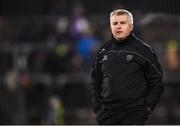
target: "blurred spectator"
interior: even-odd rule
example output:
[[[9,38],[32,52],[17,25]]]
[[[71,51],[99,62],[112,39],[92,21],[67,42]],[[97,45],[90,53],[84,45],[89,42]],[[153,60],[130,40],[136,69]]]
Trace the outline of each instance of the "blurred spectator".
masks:
[[[69,26],[69,21],[67,17],[63,16],[62,16],[58,18],[56,26],[56,29],[55,29],[58,34],[62,36],[57,36],[62,38],[61,39],[67,38],[66,39],[69,37],[70,37],[70,35],[68,36],[67,37],[69,30],[68,31],[69,27],[68,24]]]
[[[165,67],[169,70],[172,71],[176,72],[174,71],[179,71],[180,73],[179,69],[180,71],[179,67],[180,69],[180,62],[179,57],[180,59],[179,49],[180,47],[178,46],[180,46],[178,41],[174,40],[169,40],[167,44],[165,55],[165,61],[167,66]]]
[[[16,72],[11,70],[12,71],[7,71],[7,73],[5,75],[5,81],[7,88],[11,91],[13,91],[17,89],[17,79],[18,81],[17,77],[17,73]]]
[[[64,16],[60,16],[57,20],[55,27],[56,34],[55,32],[56,36],[58,42],[71,41],[73,40],[73,37],[70,33],[70,22],[68,17]]]
[[[83,32],[85,33],[81,34],[83,35],[77,42],[76,46],[77,52],[78,52],[80,53],[82,57],[84,62],[87,63],[88,59],[89,59],[91,54],[96,51],[99,45],[100,45],[99,42],[98,38],[95,36],[93,36],[93,32],[90,28],[89,30]]]
[[[86,16],[85,13],[85,8],[83,4],[81,3],[77,3],[76,5],[75,3],[74,9],[73,7],[72,14],[70,20],[71,21],[70,24],[70,32],[72,36],[75,39],[73,40],[78,40],[82,35],[85,32],[89,29],[89,21],[88,21]]]
[[[51,96],[49,100],[49,105],[48,120],[48,124],[55,125],[53,124],[58,125],[56,124],[60,125],[64,124],[64,107],[61,100],[58,96]]]
[[[46,71],[43,71],[51,74],[56,75],[63,73],[67,73],[71,71],[71,61],[68,59],[71,59],[73,50],[72,51],[70,42],[66,41],[67,42],[58,43],[54,49],[55,50],[50,51],[47,56],[47,58],[44,64],[45,65],[44,70]]]

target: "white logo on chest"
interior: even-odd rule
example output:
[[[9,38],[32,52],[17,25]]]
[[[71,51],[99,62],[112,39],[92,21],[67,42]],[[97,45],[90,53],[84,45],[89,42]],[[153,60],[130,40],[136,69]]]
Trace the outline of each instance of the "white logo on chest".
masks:
[[[128,61],[131,61],[133,59],[133,55],[128,54],[126,57],[127,62]]]

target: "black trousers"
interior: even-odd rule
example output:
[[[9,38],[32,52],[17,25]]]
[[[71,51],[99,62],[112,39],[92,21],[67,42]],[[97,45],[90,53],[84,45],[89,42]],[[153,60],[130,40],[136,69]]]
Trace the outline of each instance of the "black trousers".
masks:
[[[148,117],[148,110],[147,112],[146,108],[133,108],[129,109],[118,111],[119,110],[115,111],[103,109],[99,114],[97,118],[97,123],[100,125],[145,125],[145,123]]]

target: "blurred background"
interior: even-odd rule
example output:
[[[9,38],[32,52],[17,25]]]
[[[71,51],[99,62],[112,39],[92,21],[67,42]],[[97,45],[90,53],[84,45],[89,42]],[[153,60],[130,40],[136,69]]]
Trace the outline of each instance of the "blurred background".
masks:
[[[110,0],[106,1],[100,0],[0,0],[0,124],[96,124],[95,117],[91,107],[90,71],[97,49],[110,38],[109,21],[109,13],[114,9],[122,8],[130,10],[134,16],[135,27],[134,28],[134,34],[149,44],[153,46],[164,69],[164,75],[163,82],[165,86],[165,90],[161,100],[154,112],[150,117],[147,124],[158,124],[162,125],[169,124],[180,124],[180,33],[180,9],[177,0]]]

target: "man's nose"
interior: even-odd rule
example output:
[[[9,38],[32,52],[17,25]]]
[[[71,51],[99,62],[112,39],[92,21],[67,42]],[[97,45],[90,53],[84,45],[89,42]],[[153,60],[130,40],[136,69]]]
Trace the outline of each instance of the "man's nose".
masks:
[[[118,29],[121,29],[121,25],[120,22],[117,26]]]

